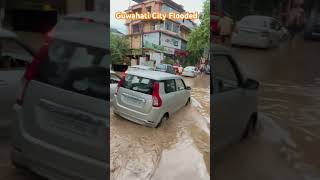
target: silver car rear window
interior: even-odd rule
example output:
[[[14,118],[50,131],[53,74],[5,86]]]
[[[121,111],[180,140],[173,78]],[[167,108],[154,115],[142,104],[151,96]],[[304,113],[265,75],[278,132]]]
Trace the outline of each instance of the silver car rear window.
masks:
[[[153,91],[153,84],[154,80],[129,74],[130,75],[127,75],[125,79],[124,85],[123,87],[130,90],[146,94],[151,95]]]
[[[102,49],[68,42],[61,40],[53,40],[48,47],[48,52],[46,57],[42,57],[43,59],[36,76],[36,80],[61,88],[97,98],[106,99],[108,94],[108,85],[109,87],[107,76],[108,67],[107,66],[107,59],[109,59],[109,55],[105,49]]]

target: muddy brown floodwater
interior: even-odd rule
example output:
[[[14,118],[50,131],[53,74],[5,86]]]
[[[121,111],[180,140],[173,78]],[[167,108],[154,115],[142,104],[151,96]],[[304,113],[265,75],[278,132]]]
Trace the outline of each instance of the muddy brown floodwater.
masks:
[[[148,128],[128,121],[110,112],[110,161],[111,167],[110,171],[112,180],[175,180],[179,179],[190,180],[210,180],[210,109],[210,93],[209,86],[210,80],[208,74],[194,78],[184,78],[187,85],[192,87],[192,99],[191,104],[183,108],[175,114],[167,121],[162,124],[159,128]]]
[[[320,65],[319,56],[320,42],[303,41],[302,38],[297,39],[295,47],[288,47],[285,42],[280,48],[265,50],[261,50],[246,48],[232,48],[232,52],[244,72],[251,78],[259,80],[261,84],[259,95],[259,112],[260,130],[258,135],[251,139],[233,146],[225,153],[223,162],[217,166],[215,179],[246,180],[270,180],[268,179],[279,180],[287,179],[294,180],[320,180],[320,158],[319,158],[320,146],[320,73],[319,69]]]

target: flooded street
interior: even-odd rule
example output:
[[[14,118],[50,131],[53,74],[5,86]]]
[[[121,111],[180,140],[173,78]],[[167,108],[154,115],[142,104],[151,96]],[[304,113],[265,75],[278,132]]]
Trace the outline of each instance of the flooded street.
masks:
[[[256,79],[261,83],[259,94],[259,119],[260,123],[259,132],[256,136],[242,143],[237,144],[232,147],[225,153],[223,161],[217,165],[216,172],[216,179],[235,179],[239,180],[272,179],[295,179],[316,180],[320,179],[320,160],[317,155],[320,150],[320,73],[319,69],[320,63],[319,58],[320,42],[304,42],[301,38],[296,40],[295,47],[288,47],[285,43],[279,48],[267,50],[262,50],[243,48],[231,48],[236,59],[243,71],[248,77]],[[231,170],[233,175],[228,175]]]
[[[110,171],[112,180],[140,180],[144,179],[165,180],[174,180],[179,179],[192,180],[196,179],[203,180],[210,180],[210,108],[210,91],[209,86],[210,80],[208,74],[194,78],[184,78],[186,85],[192,87],[192,97],[191,104],[185,107],[180,110],[158,128],[150,128],[135,124],[116,115],[111,110],[110,115],[110,150],[111,148],[110,161],[111,167]]]

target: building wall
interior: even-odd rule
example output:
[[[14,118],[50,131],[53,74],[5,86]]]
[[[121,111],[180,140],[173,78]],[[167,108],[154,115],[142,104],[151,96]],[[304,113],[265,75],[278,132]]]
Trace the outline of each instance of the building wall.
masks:
[[[160,21],[148,21],[144,21],[143,30],[144,36],[142,39],[139,32],[133,35],[133,24],[138,21],[126,21],[129,35],[128,38],[130,44],[130,48],[135,49],[141,48],[142,46],[141,40],[143,39],[145,43],[147,42],[153,44],[155,49],[159,48],[164,52],[168,54],[174,54],[175,49],[181,49],[183,45],[183,50],[185,50],[186,45],[186,41],[190,32],[186,27],[179,27],[179,23],[182,23],[189,28],[194,25],[190,22],[176,22],[179,28],[179,30],[175,32],[166,30],[165,22],[160,30]],[[151,7],[151,12],[156,12],[165,11],[170,9],[167,5],[163,6],[163,3],[150,0],[151,1],[143,1],[145,2],[131,7],[125,12],[129,13],[137,11],[143,13],[147,12],[147,7]],[[155,28],[156,32],[152,32],[154,31],[153,24],[156,22]],[[182,39],[185,39],[182,46]],[[172,26],[171,25],[173,31],[173,24]],[[160,31],[162,33],[159,33],[159,29]],[[156,34],[158,35],[156,39]]]
[[[143,29],[144,27],[143,32],[150,32],[152,29],[152,23],[150,22],[146,22],[145,24],[144,22],[144,25]]]
[[[129,38],[129,42],[131,42],[131,47],[132,49],[136,49],[141,48],[141,36],[139,35],[132,35],[130,39]]]
[[[82,11],[86,10],[86,0],[66,0],[67,13],[71,13],[84,12]]]

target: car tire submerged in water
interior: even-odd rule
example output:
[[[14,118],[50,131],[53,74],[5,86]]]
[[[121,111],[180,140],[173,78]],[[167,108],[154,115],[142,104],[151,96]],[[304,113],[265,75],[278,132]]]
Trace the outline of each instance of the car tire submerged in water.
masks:
[[[163,122],[167,121],[168,119],[168,114],[166,114],[168,113],[164,114],[160,121],[156,126],[155,128],[159,128]]]
[[[255,132],[256,134],[257,126],[257,117],[254,115],[250,117],[250,119],[247,124],[246,128],[244,132],[241,140],[244,140],[249,138],[253,136],[254,136]]]

